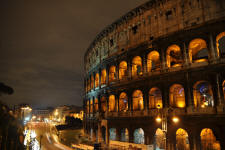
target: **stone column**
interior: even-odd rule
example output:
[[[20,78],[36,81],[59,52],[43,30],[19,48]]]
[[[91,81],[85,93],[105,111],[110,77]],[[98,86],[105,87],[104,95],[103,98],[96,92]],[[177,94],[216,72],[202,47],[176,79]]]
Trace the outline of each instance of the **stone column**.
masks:
[[[166,53],[163,49],[159,50],[161,51],[161,56],[162,60],[161,58],[162,62],[161,65],[162,63],[162,69],[164,72],[167,68],[166,59]]]
[[[102,73],[101,75],[101,69],[99,69],[99,88],[101,88],[101,77]]]
[[[190,64],[189,53],[187,46],[186,48],[186,44],[187,43],[183,42],[183,52],[184,62],[184,66],[188,66]]]
[[[109,67],[107,65],[106,70],[106,85],[109,85]]]
[[[128,78],[131,79],[132,77],[132,60],[128,60],[127,64],[128,62],[127,66],[128,66],[127,70],[128,68]]]
[[[170,105],[169,100],[169,91],[170,93],[169,88],[167,85],[163,85],[162,91],[162,95],[163,107],[166,107],[164,108],[169,107],[169,103]]]
[[[146,55],[143,55],[142,59],[143,57],[142,62],[142,67],[143,65],[142,70],[143,74],[147,73],[147,62]]]
[[[149,107],[149,105],[147,104],[149,104],[148,100],[149,102],[148,95],[148,90],[146,87],[143,91],[143,96],[144,106],[144,110],[146,110],[147,111]]]
[[[93,89],[94,91],[96,87],[95,82],[95,74],[96,76],[95,72],[93,75],[94,81],[93,85]]]
[[[217,112],[219,113],[223,113],[224,111],[224,106],[223,93],[222,89],[223,90],[221,79],[220,74],[217,73],[216,78],[216,85],[217,99]]]
[[[119,80],[119,65],[117,63],[116,68],[116,80]]]
[[[215,62],[217,53],[216,51],[216,47],[215,49],[213,38],[212,33],[210,33],[209,38],[209,43],[210,57],[210,61]]]

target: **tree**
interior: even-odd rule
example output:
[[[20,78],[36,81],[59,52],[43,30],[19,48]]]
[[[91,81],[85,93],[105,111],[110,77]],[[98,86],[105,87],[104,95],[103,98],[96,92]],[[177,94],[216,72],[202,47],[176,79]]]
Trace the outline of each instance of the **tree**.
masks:
[[[1,82],[0,83],[0,95],[4,94],[8,94],[9,95],[13,94],[14,91],[13,88],[10,87]]]

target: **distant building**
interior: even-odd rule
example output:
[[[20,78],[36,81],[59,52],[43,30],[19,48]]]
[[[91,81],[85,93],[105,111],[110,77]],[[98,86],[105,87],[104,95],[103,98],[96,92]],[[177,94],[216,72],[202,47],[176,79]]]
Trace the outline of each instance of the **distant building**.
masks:
[[[43,121],[45,119],[49,119],[51,114],[53,110],[51,109],[34,109],[32,112],[33,120]]]

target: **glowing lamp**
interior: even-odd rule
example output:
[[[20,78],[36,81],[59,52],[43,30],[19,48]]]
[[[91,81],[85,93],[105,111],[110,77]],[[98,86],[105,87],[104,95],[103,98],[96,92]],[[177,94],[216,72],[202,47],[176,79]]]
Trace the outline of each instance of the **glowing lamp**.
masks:
[[[161,117],[158,116],[156,119],[156,122],[160,123],[162,121]]]
[[[173,117],[172,120],[174,123],[178,123],[179,122],[179,118],[177,117]]]

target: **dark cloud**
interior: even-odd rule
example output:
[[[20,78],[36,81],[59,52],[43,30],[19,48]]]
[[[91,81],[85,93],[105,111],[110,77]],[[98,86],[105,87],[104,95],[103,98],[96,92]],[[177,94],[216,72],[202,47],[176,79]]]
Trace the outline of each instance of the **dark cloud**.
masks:
[[[147,0],[89,0],[9,0],[0,2],[0,17],[1,21],[0,28],[0,81],[14,88],[15,93],[10,96],[5,96],[1,98],[10,105],[26,102],[31,104],[36,107],[53,105],[54,106],[68,104],[82,105],[83,75],[83,59],[84,53],[97,34],[106,26],[111,23],[130,10],[147,1]]]

